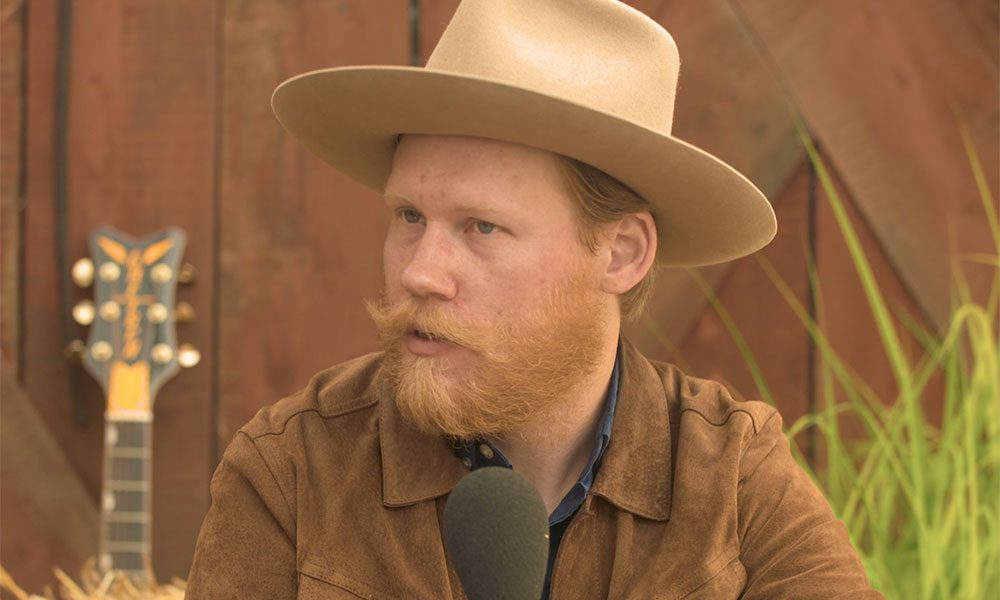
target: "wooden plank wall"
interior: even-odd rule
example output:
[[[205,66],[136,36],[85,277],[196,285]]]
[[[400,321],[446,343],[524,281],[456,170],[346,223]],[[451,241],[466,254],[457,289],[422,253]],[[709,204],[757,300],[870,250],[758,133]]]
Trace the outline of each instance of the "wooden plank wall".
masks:
[[[278,83],[295,74],[320,67],[353,64],[409,64],[409,0],[280,3],[269,0],[243,0],[225,3],[223,102],[220,140],[219,357],[219,446],[225,448],[235,431],[261,407],[303,386],[310,376],[322,368],[372,350],[376,340],[360,299],[377,295],[381,288],[381,237],[385,221],[382,201],[376,194],[340,176],[314,158],[284,132],[271,113],[268,99]]]
[[[197,0],[162,2],[101,1],[72,2],[71,59],[69,87],[67,240],[71,261],[86,254],[86,237],[93,227],[107,223],[139,237],[174,224],[188,232],[187,260],[205,273],[190,289],[179,291],[178,299],[190,302],[202,317],[196,326],[179,329],[179,338],[205,350],[200,366],[180,374],[157,397],[154,445],[153,541],[158,572],[166,576],[186,573],[199,524],[209,501],[206,483],[215,463],[212,447],[214,361],[210,318],[214,296],[215,225],[216,4]],[[25,212],[21,327],[24,342],[18,376],[30,402],[67,459],[76,478],[33,489],[39,478],[3,483],[29,490],[29,497],[82,486],[94,517],[101,480],[103,398],[97,385],[65,361],[59,286],[68,273],[57,271],[53,179],[53,122],[57,19],[56,1],[37,0],[25,5],[27,103]],[[52,566],[75,572],[83,556],[52,553],[34,537],[60,533],[61,519],[52,524],[40,523],[15,537],[5,536],[2,561],[26,585],[49,580]],[[74,541],[73,548],[88,547],[96,554],[97,537]],[[20,523],[15,509],[4,514],[5,523]],[[83,406],[86,421],[75,419],[76,406]],[[72,337],[86,338],[83,328],[70,332]],[[72,299],[83,299],[89,293],[78,289]]]
[[[0,486],[0,562],[30,583],[42,582],[42,565],[61,564],[77,565],[92,553],[97,534],[97,510],[62,448],[19,381],[25,338],[22,325],[24,301],[23,290],[25,253],[26,165],[25,157],[29,99],[25,65],[27,61],[27,5],[23,1],[0,4],[0,152],[0,224],[2,235],[2,262],[0,282],[0,340],[0,424],[0,470],[3,480]]]
[[[381,243],[386,217],[378,196],[336,174],[285,135],[269,111],[269,93],[285,78],[310,69],[349,64],[407,64],[425,61],[459,1],[421,0],[413,22],[412,0],[89,0],[72,2],[69,138],[68,238],[72,259],[84,255],[87,231],[106,222],[138,236],[175,224],[189,234],[186,260],[198,269],[196,284],[179,292],[196,309],[197,319],[178,334],[201,349],[203,362],[166,385],[156,403],[154,527],[155,566],[160,577],[186,576],[214,465],[235,431],[262,407],[300,388],[319,369],[375,348],[375,336],[360,302],[381,290]],[[808,300],[806,248],[814,247],[823,288],[824,315],[835,347],[883,398],[892,399],[895,389],[864,299],[824,195],[817,191],[790,115],[803,115],[834,171],[891,307],[932,328],[947,314],[947,224],[950,220],[965,252],[989,252],[988,234],[958,141],[951,107],[964,114],[995,191],[998,187],[997,10],[988,0],[821,3],[795,0],[637,0],[629,2],[671,30],[684,58],[674,132],[726,160],[748,175],[771,198],[780,223],[778,236],[760,255],[697,271],[736,320],[788,423],[817,402],[809,338],[763,272],[762,259],[774,265],[802,303]],[[2,244],[3,470],[1,563],[26,587],[39,590],[55,565],[71,571],[94,549],[100,466],[102,400],[97,386],[66,363],[58,288],[66,273],[57,272],[52,149],[57,20],[55,0],[9,1],[2,6]],[[721,380],[740,398],[762,396],[725,327],[688,270],[663,271],[648,320],[630,328],[629,336],[652,357],[674,361],[694,375]],[[972,282],[980,298],[994,271],[980,270]],[[24,436],[8,435],[12,422],[23,424]],[[73,418],[76,405],[86,408],[85,424]]]

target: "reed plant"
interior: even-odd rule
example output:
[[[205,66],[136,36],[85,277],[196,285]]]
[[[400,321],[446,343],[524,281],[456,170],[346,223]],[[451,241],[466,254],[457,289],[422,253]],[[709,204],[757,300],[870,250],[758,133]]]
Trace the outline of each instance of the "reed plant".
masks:
[[[890,599],[965,599],[1000,598],[1000,349],[995,331],[1000,279],[995,277],[985,303],[971,297],[962,271],[962,259],[988,264],[1000,275],[1000,223],[981,165],[964,126],[960,128],[996,251],[995,255],[952,256],[955,294],[946,329],[939,336],[923,329],[902,314],[896,316],[921,344],[924,353],[916,362],[908,358],[897,326],[840,197],[804,126],[799,133],[848,249],[899,392],[894,398],[879,398],[844,358],[833,349],[820,317],[814,320],[772,265],[758,254],[758,261],[816,344],[821,407],[790,425],[788,435],[792,438],[812,427],[817,433],[823,458],[811,466],[793,444],[801,466],[813,477],[846,527],[874,586]],[[766,379],[733,319],[696,272],[690,271],[712,303],[742,354],[764,400],[774,403]],[[808,274],[819,316],[822,312],[822,288],[810,257]],[[944,398],[928,398],[928,382],[937,374],[944,379]],[[848,436],[843,429],[848,419],[860,424]],[[940,414],[932,414],[927,405],[942,405]]]

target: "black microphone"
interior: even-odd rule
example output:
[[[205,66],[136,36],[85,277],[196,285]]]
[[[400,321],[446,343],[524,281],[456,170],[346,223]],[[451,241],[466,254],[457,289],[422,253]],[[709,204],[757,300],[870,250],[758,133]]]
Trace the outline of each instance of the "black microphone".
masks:
[[[499,467],[486,467],[475,470],[463,478],[451,492],[444,510],[444,531],[446,548],[469,600],[534,600],[541,597],[548,557],[548,515],[539,493],[526,478],[510,469]]]

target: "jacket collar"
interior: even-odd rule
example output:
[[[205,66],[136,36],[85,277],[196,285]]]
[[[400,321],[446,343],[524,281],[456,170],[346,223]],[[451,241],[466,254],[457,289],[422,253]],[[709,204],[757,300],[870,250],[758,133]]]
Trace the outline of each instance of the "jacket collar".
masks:
[[[592,490],[593,494],[601,496],[619,508],[648,519],[663,521],[670,517],[673,473],[672,467],[675,444],[672,438],[669,399],[671,393],[651,363],[629,341],[623,340],[619,393],[609,446],[606,450]]]
[[[663,381],[648,360],[627,341],[623,341],[619,393],[610,443],[605,452],[592,491],[622,509],[648,519],[665,520],[669,518],[672,475],[671,423]],[[407,506],[446,495],[468,471],[458,458],[446,439],[420,432],[404,420],[396,407],[388,382],[380,376],[379,392],[380,418],[379,434],[382,456],[383,504],[390,507]]]
[[[445,438],[424,433],[409,424],[398,411],[388,380],[379,372],[379,424],[380,446],[382,455],[383,505],[390,507],[407,506],[448,494],[458,482],[468,471],[458,458]]]

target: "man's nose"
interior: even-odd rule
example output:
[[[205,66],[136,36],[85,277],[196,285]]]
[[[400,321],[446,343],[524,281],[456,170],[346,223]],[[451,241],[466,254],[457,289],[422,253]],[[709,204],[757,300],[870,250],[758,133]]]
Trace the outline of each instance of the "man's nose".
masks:
[[[401,286],[411,294],[418,297],[435,296],[444,300],[451,300],[457,291],[453,272],[456,250],[453,243],[448,237],[447,233],[436,228],[428,226],[425,230],[410,261],[404,269],[401,276]]]

